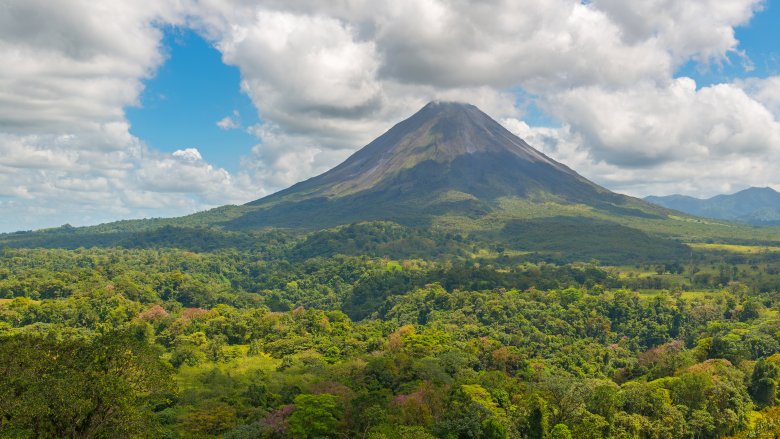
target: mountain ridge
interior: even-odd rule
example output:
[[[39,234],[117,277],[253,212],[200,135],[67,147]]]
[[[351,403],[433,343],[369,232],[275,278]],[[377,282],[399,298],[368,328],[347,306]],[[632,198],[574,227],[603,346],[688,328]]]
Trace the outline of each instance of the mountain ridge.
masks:
[[[723,194],[704,199],[684,195],[654,196],[645,197],[646,201],[693,215],[724,220],[737,221],[753,225],[780,225],[780,193],[769,187],[751,187],[732,194]]]

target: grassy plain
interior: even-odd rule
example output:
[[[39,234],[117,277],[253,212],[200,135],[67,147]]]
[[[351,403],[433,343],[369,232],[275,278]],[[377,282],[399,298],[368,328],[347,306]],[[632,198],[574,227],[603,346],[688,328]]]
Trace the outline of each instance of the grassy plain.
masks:
[[[721,251],[749,255],[773,253],[780,253],[780,246],[758,245],[743,245],[714,243],[689,243],[688,245],[696,250],[715,251]]]

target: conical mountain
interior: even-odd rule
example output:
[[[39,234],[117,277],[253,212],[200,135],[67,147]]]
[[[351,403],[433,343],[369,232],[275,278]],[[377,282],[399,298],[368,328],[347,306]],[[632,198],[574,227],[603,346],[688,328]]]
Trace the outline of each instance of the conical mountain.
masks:
[[[437,254],[439,243],[430,232],[454,233],[482,243],[481,249],[492,247],[528,253],[533,252],[562,260],[599,260],[622,264],[627,260],[667,260],[688,255],[688,249],[677,240],[704,236],[733,236],[736,229],[716,224],[704,225],[699,220],[632,197],[616,194],[591,182],[564,165],[540,153],[471,104],[432,102],[409,118],[401,122],[331,170],[272,195],[241,206],[226,206],[179,218],[117,222],[83,229],[66,229],[0,238],[0,245],[27,246],[141,245],[192,246],[195,242],[201,249],[251,245],[256,235],[240,233],[269,227],[313,231],[300,253],[306,255],[334,254],[351,249],[351,243],[384,243],[382,252],[396,249],[408,256]],[[407,228],[385,224],[362,224],[352,227],[331,227],[376,220],[395,222]],[[427,238],[414,240],[408,225]]]
[[[434,216],[457,215],[475,218],[503,209],[506,200],[515,199],[586,205],[605,210],[621,209],[627,204],[646,204],[638,200],[613,193],[589,181],[564,165],[539,152],[473,105],[450,102],[431,102],[409,118],[398,124],[331,170],[279,192],[248,204],[252,209],[225,226],[233,228],[271,226],[315,228],[366,220],[393,220],[403,224],[426,225]]]

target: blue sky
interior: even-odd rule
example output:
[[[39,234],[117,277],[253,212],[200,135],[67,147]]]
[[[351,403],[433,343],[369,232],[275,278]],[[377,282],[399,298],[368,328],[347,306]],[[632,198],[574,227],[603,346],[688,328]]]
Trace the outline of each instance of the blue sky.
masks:
[[[317,0],[259,2],[156,0],[86,2],[79,0],[59,0],[57,9],[45,0],[5,0],[0,19],[0,46],[6,62],[0,72],[0,231],[24,230],[63,224],[85,225],[122,219],[182,215],[217,206],[249,202],[327,170],[433,99],[472,102],[538,149],[606,188],[633,196],[681,194],[705,197],[755,186],[780,186],[780,51],[780,0],[649,0],[638,2],[591,0],[495,1],[488,12],[480,0],[356,0],[334,4]]]
[[[690,61],[677,71],[677,75],[695,78],[699,86],[703,86],[730,81],[734,78],[740,78],[753,76],[766,77],[780,74],[780,0],[770,0],[765,3],[764,9],[753,17],[748,25],[736,27],[735,35],[740,44],[739,49],[744,52],[746,59],[734,53],[729,54],[729,62],[712,65],[701,65],[694,61]],[[752,67],[746,69],[746,63]]]
[[[768,0],[763,11],[754,16],[749,25],[736,28],[736,36],[755,68],[753,74],[764,77],[780,74],[780,0]]]
[[[257,143],[257,138],[242,129],[222,129],[217,126],[217,122],[227,116],[234,116],[234,112],[238,112],[241,125],[245,128],[259,123],[257,111],[249,98],[240,88],[241,77],[238,67],[224,65],[220,52],[193,31],[184,28],[168,26],[164,28],[162,44],[167,59],[152,78],[144,82],[144,90],[140,97],[140,106],[127,107],[126,114],[131,126],[130,132],[154,148],[163,151],[171,152],[187,148],[197,148],[205,160],[230,171],[237,171],[241,157],[247,154],[252,146]]]

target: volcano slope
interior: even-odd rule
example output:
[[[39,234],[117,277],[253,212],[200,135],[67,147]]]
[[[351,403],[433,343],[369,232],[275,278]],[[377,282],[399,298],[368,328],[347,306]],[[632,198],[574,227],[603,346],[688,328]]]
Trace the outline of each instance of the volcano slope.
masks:
[[[223,225],[234,229],[270,226],[315,229],[366,220],[391,220],[405,225],[426,226],[445,223],[447,218],[487,219],[503,216],[524,218],[529,213],[512,210],[531,210],[528,205],[553,204],[586,207],[612,215],[625,215],[659,219],[667,216],[667,211],[640,200],[614,193],[591,182],[564,165],[553,160],[530,146],[473,105],[448,102],[432,102],[354,154],[341,164],[327,172],[247,205],[247,212]]]
[[[40,233],[1,236],[0,243],[10,246],[31,246],[128,245],[181,246],[194,241],[205,242],[206,248],[232,247],[252,240],[243,235],[273,228],[305,234],[361,222],[389,221],[411,229],[470,235],[495,247],[505,247],[522,252],[539,252],[569,259],[631,260],[638,259],[680,259],[689,250],[682,243],[707,241],[766,245],[780,243],[778,228],[755,229],[723,221],[704,220],[605,189],[530,146],[473,105],[450,102],[432,102],[398,124],[329,171],[271,195],[240,206],[226,206],[180,218],[125,221],[84,228],[55,229]],[[328,232],[331,240],[340,239],[338,233]],[[375,232],[383,227],[368,227]]]

